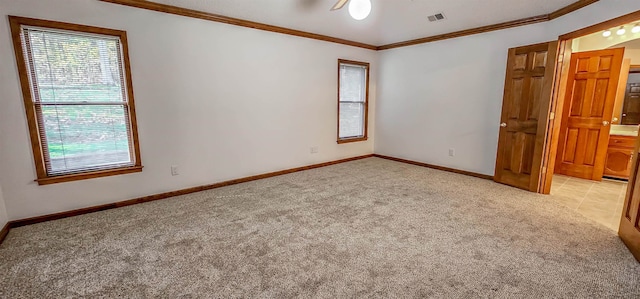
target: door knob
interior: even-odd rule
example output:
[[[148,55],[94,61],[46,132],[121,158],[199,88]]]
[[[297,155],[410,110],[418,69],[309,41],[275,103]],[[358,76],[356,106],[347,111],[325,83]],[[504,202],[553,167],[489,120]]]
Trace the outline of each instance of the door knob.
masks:
[[[606,120],[602,122],[603,126],[608,126],[609,125],[609,121],[606,121]]]
[[[503,123],[500,124],[500,127],[504,128],[507,127],[507,124],[503,122]]]

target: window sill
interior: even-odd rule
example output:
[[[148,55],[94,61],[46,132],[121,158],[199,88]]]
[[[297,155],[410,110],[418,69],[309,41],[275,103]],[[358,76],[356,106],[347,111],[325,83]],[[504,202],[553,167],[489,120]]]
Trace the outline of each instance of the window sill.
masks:
[[[110,176],[127,174],[132,173],[142,172],[142,166],[131,166],[133,167],[120,168],[97,171],[88,172],[65,175],[47,177],[35,180],[40,185],[46,185],[59,183],[89,179]]]
[[[339,144],[349,143],[356,142],[367,141],[368,139],[368,137],[364,136],[366,137],[358,137],[350,138],[340,139],[336,142]]]

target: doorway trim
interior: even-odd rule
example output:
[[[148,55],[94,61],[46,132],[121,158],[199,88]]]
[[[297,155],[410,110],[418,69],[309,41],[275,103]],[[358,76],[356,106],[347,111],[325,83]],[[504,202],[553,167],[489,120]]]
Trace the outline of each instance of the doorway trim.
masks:
[[[562,114],[566,92],[566,87],[571,55],[571,45],[570,41],[575,38],[599,32],[635,21],[640,20],[640,10],[634,12],[590,26],[559,36],[559,45],[556,69],[556,73],[554,79],[554,90],[551,101],[551,106],[548,117],[549,122],[546,132],[545,144],[543,154],[543,171],[541,171],[540,185],[537,193],[550,194],[551,182],[553,177],[560,133]]]

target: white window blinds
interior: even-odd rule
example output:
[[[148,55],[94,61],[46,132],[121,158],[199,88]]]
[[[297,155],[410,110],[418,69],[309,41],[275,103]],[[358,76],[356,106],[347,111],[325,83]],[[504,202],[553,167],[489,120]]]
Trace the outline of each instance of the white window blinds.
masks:
[[[122,45],[118,37],[23,26],[21,30],[21,41],[28,70],[34,108],[47,175],[52,176],[133,166],[135,162],[127,93],[123,65]]]
[[[340,70],[339,111],[339,139],[365,137],[365,120],[367,93],[367,66],[340,63]]]

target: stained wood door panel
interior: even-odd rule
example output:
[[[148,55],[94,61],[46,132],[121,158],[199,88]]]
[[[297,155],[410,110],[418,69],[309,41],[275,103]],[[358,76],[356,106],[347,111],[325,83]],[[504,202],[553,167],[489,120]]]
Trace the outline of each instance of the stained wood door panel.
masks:
[[[607,50],[573,53],[571,57],[566,97],[561,125],[557,159],[555,165],[555,172],[571,176],[594,180],[601,180],[604,171],[610,127],[620,74],[624,52],[624,48]]]
[[[575,159],[579,130],[577,129],[569,129],[567,133],[567,137],[565,141],[565,150],[562,154],[563,158],[563,162],[573,162]]]
[[[640,159],[638,159],[638,153],[640,146],[640,140],[636,140],[636,143],[633,152],[632,164],[630,177],[620,222],[619,235],[622,240],[626,245],[637,260],[640,261],[640,180],[640,176],[638,175]]]
[[[507,138],[513,146],[507,149],[504,156],[504,169],[520,174],[530,175],[532,170],[532,159],[531,159],[535,145],[535,135],[529,134],[519,134],[516,132],[507,132]]]
[[[494,179],[498,182],[532,191],[537,191],[541,171],[544,140],[548,118],[557,47],[557,42],[546,43],[510,49],[508,57],[500,132]]]
[[[595,151],[590,151],[586,149],[595,147],[600,138],[600,130],[598,129],[581,130],[577,129],[570,129],[567,134],[565,150],[563,154],[563,162],[568,163],[574,163],[574,164],[591,166],[595,165]]]
[[[589,117],[582,117],[578,116],[574,117],[570,117],[567,121],[568,128],[585,129],[591,129],[600,130],[603,125],[601,120],[602,116],[593,115]]]

